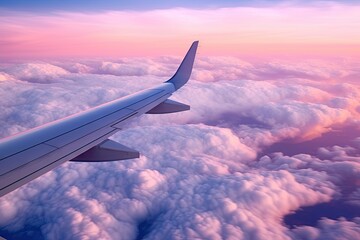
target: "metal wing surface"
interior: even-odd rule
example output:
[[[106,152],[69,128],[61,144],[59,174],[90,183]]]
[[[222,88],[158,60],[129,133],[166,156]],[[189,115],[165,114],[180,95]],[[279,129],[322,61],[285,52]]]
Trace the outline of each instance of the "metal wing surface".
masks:
[[[50,123],[13,136],[0,140],[0,197],[69,160],[86,162],[103,161],[114,161],[139,157],[138,152],[108,139],[112,135],[121,129],[123,125],[132,119],[145,113],[160,114],[189,110],[190,106],[167,99],[189,80],[192,70],[198,44],[197,40],[193,43],[174,76],[167,81],[159,85],[98,106],[85,111]]]

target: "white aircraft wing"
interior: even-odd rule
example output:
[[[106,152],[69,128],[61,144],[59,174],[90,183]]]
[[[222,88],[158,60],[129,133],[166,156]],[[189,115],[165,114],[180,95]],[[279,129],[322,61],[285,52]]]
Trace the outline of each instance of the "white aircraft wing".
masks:
[[[108,137],[121,130],[122,126],[133,118],[145,113],[160,114],[189,110],[190,106],[167,99],[189,80],[192,70],[198,44],[196,40],[192,45],[174,76],[169,80],[157,86],[107,103],[85,111],[50,123],[13,136],[0,140],[0,197],[69,160],[86,162],[107,161],[114,161],[139,157],[139,153],[116,142],[109,140]]]

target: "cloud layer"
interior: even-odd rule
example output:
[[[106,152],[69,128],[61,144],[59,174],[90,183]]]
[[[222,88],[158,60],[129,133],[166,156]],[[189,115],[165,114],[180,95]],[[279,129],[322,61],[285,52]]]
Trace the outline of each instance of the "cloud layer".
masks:
[[[282,219],[301,208],[338,201],[360,212],[360,137],[360,87],[355,79],[359,74],[355,63],[331,64],[320,61],[310,61],[302,63],[271,61],[267,63],[246,62],[236,58],[214,58],[202,57],[197,63],[192,80],[171,98],[191,105],[192,111],[169,115],[146,115],[134,121],[111,138],[139,151],[143,154],[139,159],[106,163],[67,163],[0,199],[0,235],[9,238],[84,239],[225,239],[341,239],[355,239],[360,237],[360,214],[353,217],[315,219],[316,225],[307,225],[304,219],[298,218],[298,226],[292,227]],[[171,76],[179,62],[178,58],[166,57],[149,59],[136,58],[90,61],[10,63],[0,66],[0,125],[0,136],[4,137],[80,111],[159,83]],[[296,154],[287,154],[290,147],[298,148]]]

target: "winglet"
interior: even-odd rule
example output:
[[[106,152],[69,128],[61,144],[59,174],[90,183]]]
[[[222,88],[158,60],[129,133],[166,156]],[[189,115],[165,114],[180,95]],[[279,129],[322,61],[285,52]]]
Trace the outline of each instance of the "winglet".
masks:
[[[168,82],[173,83],[176,89],[178,89],[182,87],[189,79],[191,75],[192,70],[197,49],[199,41],[195,41],[191,46],[182,62],[173,77],[166,82]]]

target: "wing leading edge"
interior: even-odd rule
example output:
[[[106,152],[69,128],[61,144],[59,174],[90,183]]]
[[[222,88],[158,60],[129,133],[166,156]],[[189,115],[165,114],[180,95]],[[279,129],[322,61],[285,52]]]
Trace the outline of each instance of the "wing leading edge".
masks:
[[[189,106],[168,99],[173,93],[184,85],[190,78],[198,44],[198,40],[192,44],[186,55],[175,74],[171,79],[155,87],[141,91],[82,112],[4,139],[0,140],[0,196],[4,195],[69,160],[89,162],[98,161],[114,161],[138,157],[140,153],[107,139],[121,129],[123,125],[132,119],[145,113],[160,114],[189,110]]]

